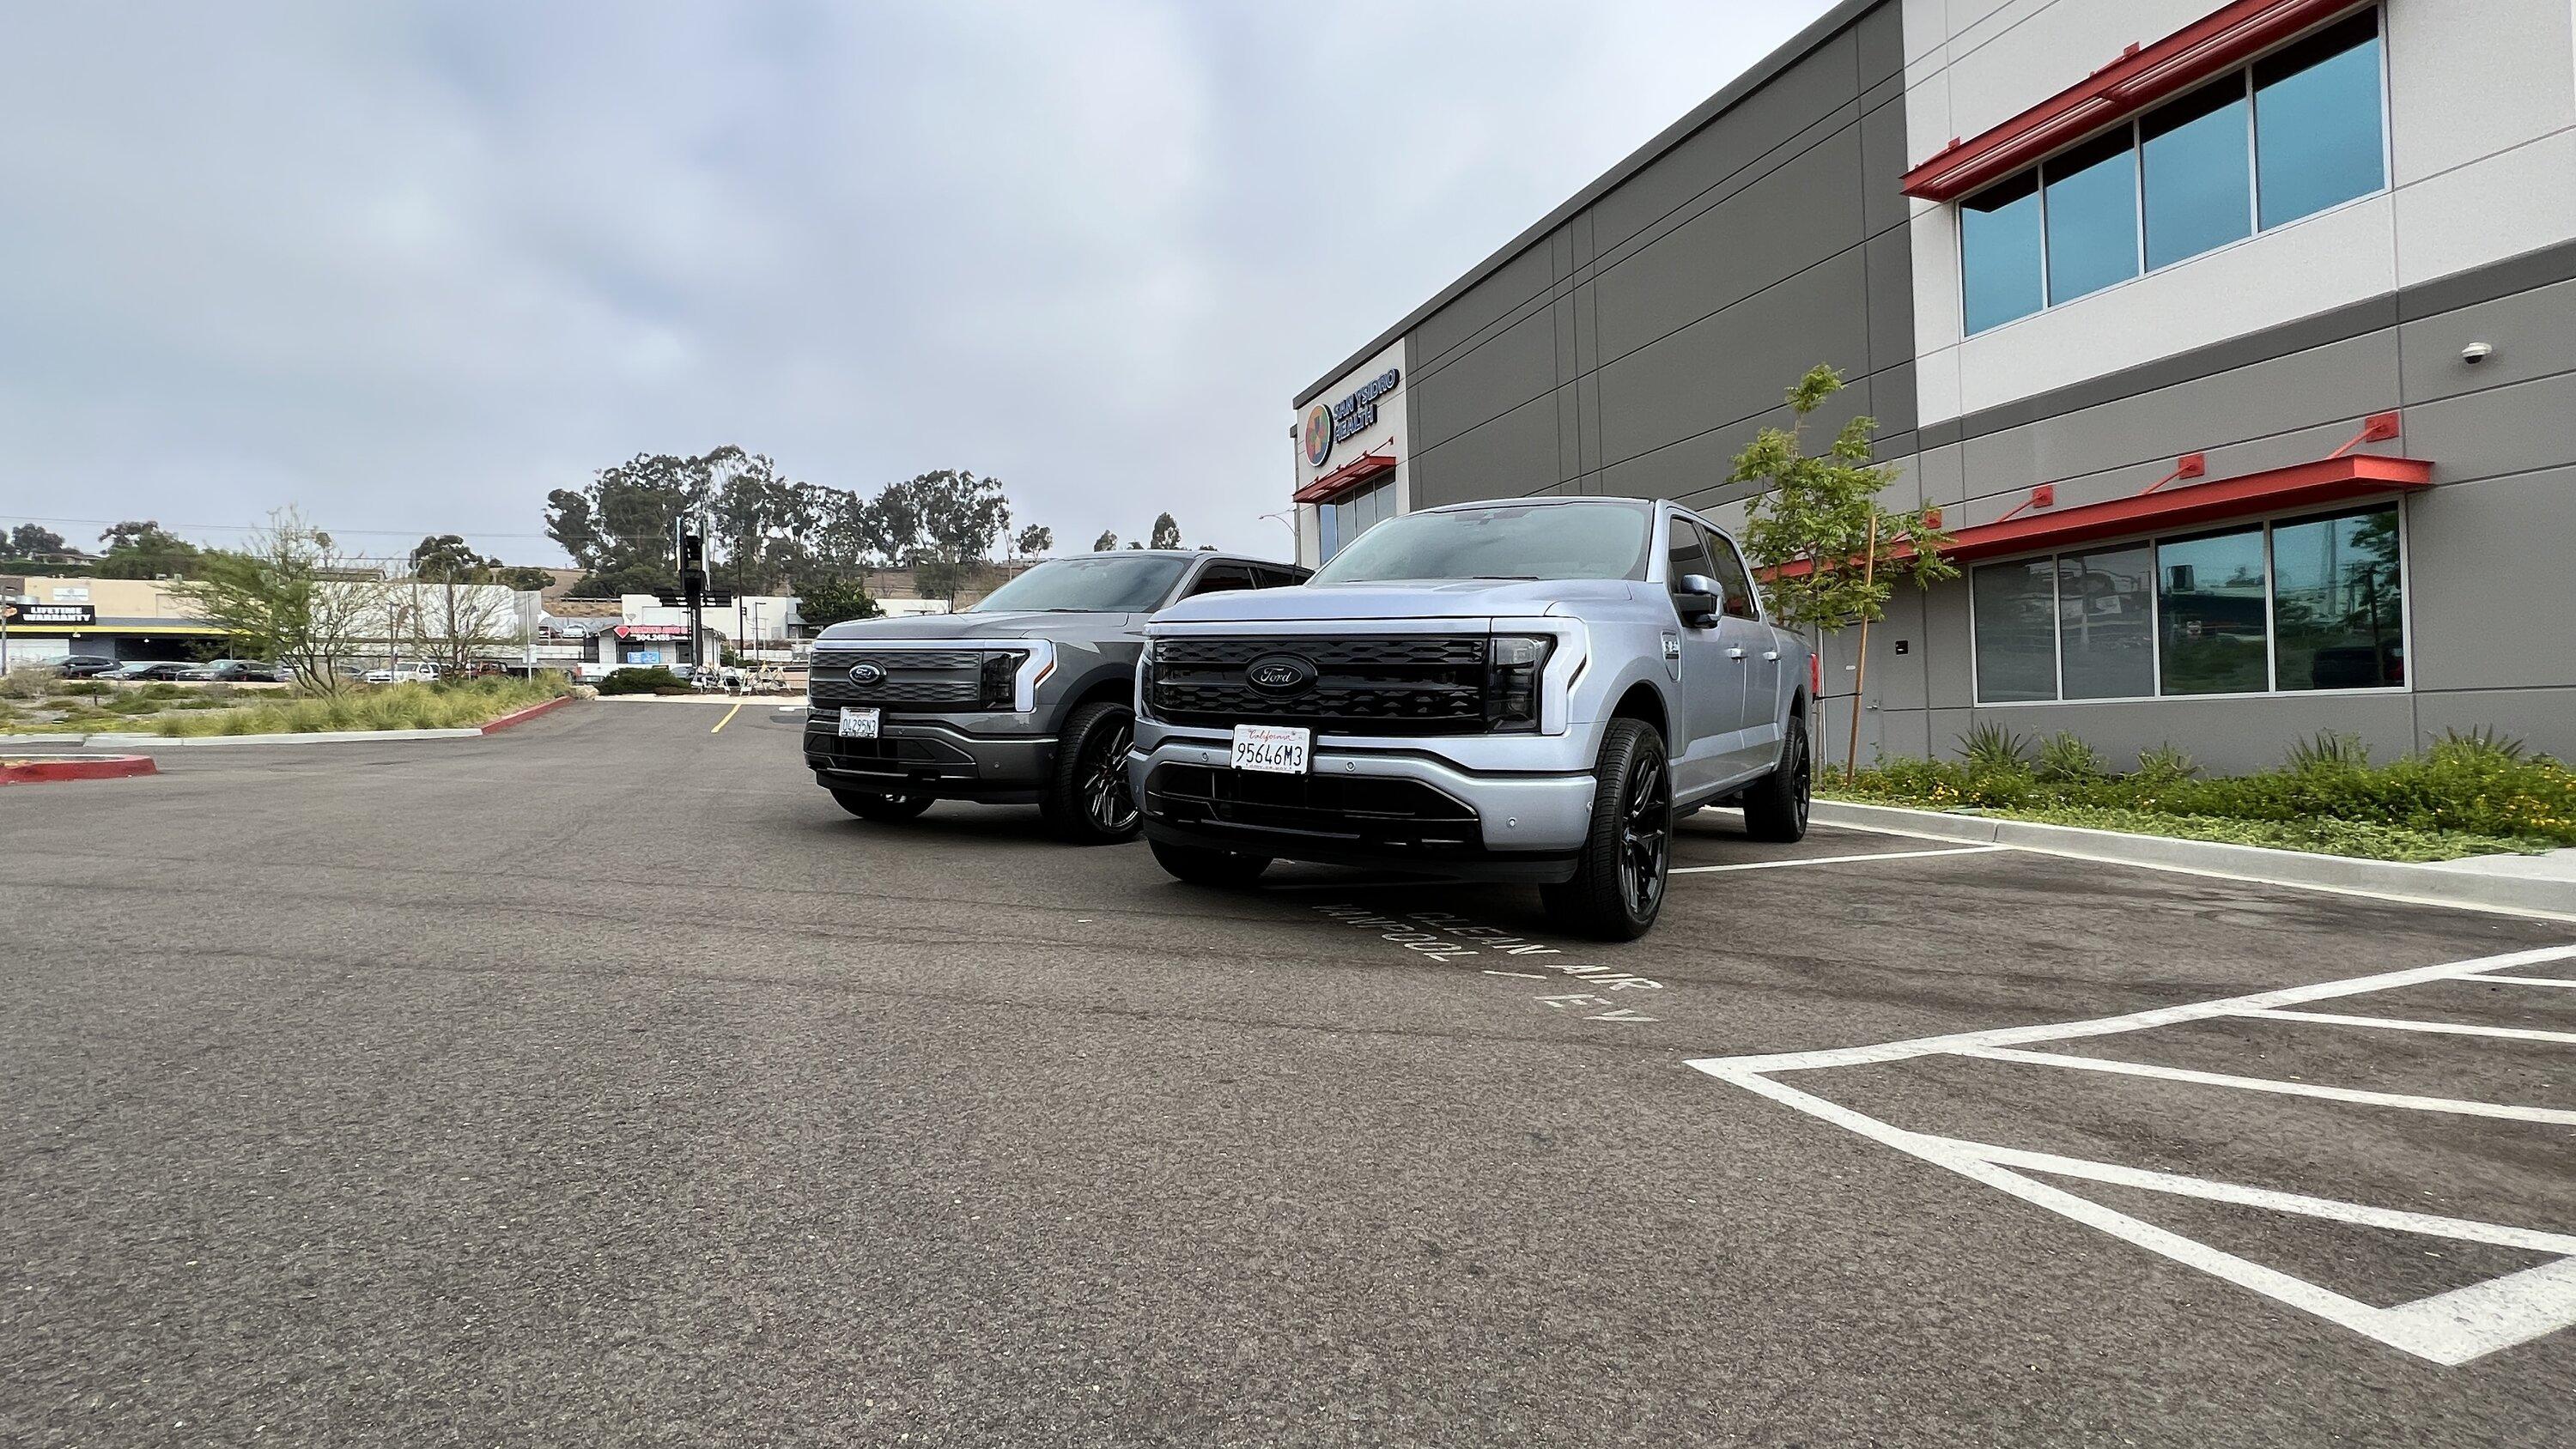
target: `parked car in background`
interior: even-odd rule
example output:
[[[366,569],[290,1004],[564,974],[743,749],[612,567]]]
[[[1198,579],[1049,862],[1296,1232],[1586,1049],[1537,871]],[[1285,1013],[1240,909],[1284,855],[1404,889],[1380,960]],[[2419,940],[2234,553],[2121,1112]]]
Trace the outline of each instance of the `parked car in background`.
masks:
[[[1538,885],[1552,917],[1583,935],[1631,940],[1652,927],[1665,895],[1673,818],[1707,804],[1740,804],[1753,839],[1793,843],[1807,828],[1813,669],[1807,643],[1768,622],[1743,557],[1726,533],[1671,502],[1583,497],[1456,505],[1391,518],[1347,544],[1301,589],[1229,594],[1177,604],[1148,624],[1131,780],[1154,856],[1175,877],[1202,884],[1248,884],[1276,857]]]
[[[424,661],[369,669],[361,676],[364,683],[386,685],[409,682],[432,682],[442,677],[439,666]]]
[[[1306,576],[1296,566],[1206,552],[1131,550],[1056,558],[1022,573],[970,608],[956,613],[842,622],[829,627],[813,648],[803,752],[815,779],[844,809],[869,820],[898,821],[917,816],[936,799],[1038,804],[1058,837],[1083,844],[1132,839],[1139,823],[1126,772],[1137,661],[1145,617],[1179,599],[1229,590],[1282,590]]]
[[[92,677],[120,683],[153,681],[204,682],[212,678],[201,665],[176,661],[132,661]]]
[[[203,668],[210,679],[220,682],[251,683],[276,683],[280,677],[278,671],[271,665],[255,661],[227,659],[210,660]]]
[[[104,674],[119,667],[118,661],[104,656],[70,655],[60,660],[56,666],[61,677],[76,679],[89,678]]]

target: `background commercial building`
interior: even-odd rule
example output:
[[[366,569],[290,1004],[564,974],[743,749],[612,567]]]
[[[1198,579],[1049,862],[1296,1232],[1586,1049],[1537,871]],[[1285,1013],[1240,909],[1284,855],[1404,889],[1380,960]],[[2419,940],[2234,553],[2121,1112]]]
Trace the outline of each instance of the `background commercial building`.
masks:
[[[2168,740],[2226,769],[2275,763],[2288,743],[2327,728],[2360,736],[2385,758],[2453,729],[2491,727],[2570,757],[2576,750],[2576,122],[2576,6],[2565,0],[1879,0],[1842,4],[1295,398],[1300,562],[1314,564],[1386,513],[1477,498],[1549,494],[1667,495],[1738,525],[1748,489],[1725,484],[1732,457],[1761,426],[1786,422],[1781,391],[1812,363],[1834,364],[1852,384],[1817,426],[1874,415],[1896,506],[1939,505],[1967,576],[1920,595],[1904,590],[1871,638],[1860,753],[1947,753],[1974,724],[2076,733],[2115,757]],[[1827,692],[1849,694],[1854,634],[1829,643]],[[1849,699],[1829,707],[1825,733],[1840,753]]]

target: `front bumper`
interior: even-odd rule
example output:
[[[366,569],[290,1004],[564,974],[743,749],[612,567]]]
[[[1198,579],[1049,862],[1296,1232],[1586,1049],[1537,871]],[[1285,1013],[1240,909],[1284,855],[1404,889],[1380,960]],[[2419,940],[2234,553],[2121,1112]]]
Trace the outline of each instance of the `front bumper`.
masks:
[[[1396,740],[1318,740],[1306,777],[1259,775],[1231,770],[1229,739],[1165,726],[1129,756],[1130,776],[1150,838],[1298,860],[1425,872],[1474,879],[1558,881],[1568,878],[1589,830],[1595,783],[1591,773],[1467,771]]]
[[[1054,769],[1056,736],[995,736],[974,734],[940,720],[886,715],[877,740],[842,739],[837,734],[837,710],[809,719],[803,734],[803,754],[818,783],[826,787],[1006,804],[1039,802]]]

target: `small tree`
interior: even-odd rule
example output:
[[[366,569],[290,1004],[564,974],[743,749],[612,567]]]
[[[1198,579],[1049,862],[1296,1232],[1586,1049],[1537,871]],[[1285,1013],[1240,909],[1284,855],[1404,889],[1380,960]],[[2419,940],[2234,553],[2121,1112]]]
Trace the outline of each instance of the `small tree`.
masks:
[[[1958,568],[1940,555],[1948,540],[1929,509],[1890,511],[1878,501],[1894,470],[1874,462],[1875,419],[1864,416],[1847,421],[1824,455],[1808,456],[1803,447],[1805,420],[1845,385],[1838,371],[1819,364],[1786,393],[1794,418],[1791,429],[1765,428],[1736,458],[1730,482],[1760,482],[1767,491],[1748,502],[1744,542],[1755,566],[1766,571],[1765,594],[1784,627],[1830,632],[1882,618],[1898,574],[1909,576],[1919,588],[1958,575]]]
[[[1839,372],[1820,363],[1785,394],[1793,415],[1791,429],[1764,428],[1737,458],[1729,481],[1763,483],[1766,491],[1748,502],[1744,542],[1755,566],[1765,572],[1766,594],[1782,626],[1828,634],[1857,623],[1861,629],[1861,671],[1855,678],[1851,739],[1845,762],[1847,775],[1856,767],[1859,692],[1865,683],[1867,625],[1882,618],[1898,574],[1910,576],[1919,588],[1959,574],[1941,552],[1948,540],[1928,507],[1902,512],[1886,509],[1879,500],[1894,470],[1874,462],[1875,419],[1856,415],[1841,428],[1824,455],[1808,456],[1803,446],[1805,420],[1845,385]]]
[[[1031,524],[1021,529],[1013,541],[1013,553],[1022,558],[1041,556],[1053,547],[1052,529],[1044,526]]]
[[[192,603],[204,621],[223,630],[244,654],[275,661],[309,692],[336,695],[347,685],[337,666],[358,659],[372,632],[384,630],[391,603],[388,588],[373,568],[340,550],[328,534],[306,524],[293,509],[273,512],[269,526],[246,539],[241,549],[209,551],[197,560],[200,576],[175,584],[172,592]]]
[[[1120,543],[1117,534],[1110,530],[1104,530],[1095,540],[1092,546],[1092,551],[1099,552],[1115,551]]]
[[[1181,532],[1171,512],[1162,512],[1155,518],[1146,547],[1157,550],[1178,549],[1182,544]]]
[[[808,628],[817,629],[848,620],[876,617],[883,613],[882,606],[859,584],[850,580],[818,577],[803,582],[798,589],[797,613]]]

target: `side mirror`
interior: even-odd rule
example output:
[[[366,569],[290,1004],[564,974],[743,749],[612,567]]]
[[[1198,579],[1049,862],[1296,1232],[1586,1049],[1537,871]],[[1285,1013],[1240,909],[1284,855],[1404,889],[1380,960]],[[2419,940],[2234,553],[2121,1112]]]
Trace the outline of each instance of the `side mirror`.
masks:
[[[1720,610],[1721,587],[1715,579],[1702,574],[1685,574],[1680,580],[1674,595],[1675,606],[1684,623],[1692,627],[1713,627]]]

